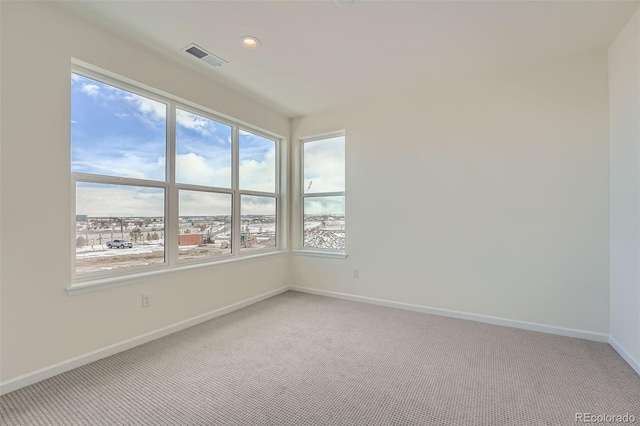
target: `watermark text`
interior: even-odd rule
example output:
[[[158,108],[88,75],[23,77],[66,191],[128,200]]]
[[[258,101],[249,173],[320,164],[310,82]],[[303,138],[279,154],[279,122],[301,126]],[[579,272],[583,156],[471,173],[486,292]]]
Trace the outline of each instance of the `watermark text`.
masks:
[[[625,423],[630,424],[635,423],[636,419],[635,415],[626,413],[627,414],[617,414],[595,413],[582,412],[578,413],[575,413],[575,423],[591,423],[595,424],[612,423]]]

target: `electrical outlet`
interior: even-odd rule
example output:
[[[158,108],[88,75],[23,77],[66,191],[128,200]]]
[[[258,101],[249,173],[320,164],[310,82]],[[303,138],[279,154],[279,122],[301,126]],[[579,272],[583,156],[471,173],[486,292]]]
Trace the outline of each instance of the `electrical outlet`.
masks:
[[[152,301],[151,294],[142,294],[142,307],[148,307],[152,305]]]
[[[359,278],[359,269],[357,268],[353,270],[353,278]]]

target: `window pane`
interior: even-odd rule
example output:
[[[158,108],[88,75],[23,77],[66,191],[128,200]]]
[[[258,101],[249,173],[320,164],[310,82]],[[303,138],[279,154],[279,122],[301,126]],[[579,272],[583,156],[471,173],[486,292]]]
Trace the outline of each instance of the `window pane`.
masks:
[[[332,196],[330,197],[304,197],[304,247],[315,248],[345,250],[345,196]]]
[[[276,193],[276,182],[275,178],[276,170],[276,160],[275,155],[276,149],[276,142],[248,132],[240,130],[239,139],[239,155],[240,159],[239,178],[239,184],[241,189]]]
[[[179,190],[179,252],[178,256],[180,260],[207,258],[231,253],[231,228],[232,196],[228,194]]]
[[[232,159],[231,126],[176,108],[176,182],[189,184],[231,188],[231,165]]]
[[[264,197],[241,195],[241,251],[255,250],[270,247],[276,247],[276,199],[272,197]]]
[[[304,169],[304,193],[336,192],[345,190],[345,136],[341,136],[332,138],[308,142],[303,143]]]
[[[71,172],[77,172],[165,181],[166,132],[166,104],[99,82],[77,74],[71,74]]]
[[[116,270],[136,266],[161,264],[165,262],[164,239],[164,189],[146,187],[78,182],[76,186],[76,273],[81,274],[95,272]]]

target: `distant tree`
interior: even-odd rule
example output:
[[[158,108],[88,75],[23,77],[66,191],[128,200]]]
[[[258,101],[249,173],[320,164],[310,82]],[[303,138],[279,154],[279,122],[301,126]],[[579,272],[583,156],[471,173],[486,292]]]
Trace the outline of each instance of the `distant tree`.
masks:
[[[131,239],[132,239],[137,243],[142,234],[142,231],[138,228],[134,228],[134,229],[130,231],[129,235]]]
[[[207,229],[204,234],[204,241],[205,243],[209,243],[213,241],[214,239],[214,234],[212,230],[211,229]]]
[[[121,234],[121,238],[124,238],[123,230],[125,225],[125,220],[122,218],[114,218],[112,219],[118,223],[119,223],[120,227]]]
[[[86,245],[86,240],[84,237],[80,236],[76,238],[76,247],[78,248],[82,247]]]

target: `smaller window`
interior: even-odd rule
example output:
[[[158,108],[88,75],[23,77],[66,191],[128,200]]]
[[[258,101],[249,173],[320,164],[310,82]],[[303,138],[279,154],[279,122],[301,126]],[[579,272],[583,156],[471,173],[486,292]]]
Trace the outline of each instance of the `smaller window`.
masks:
[[[76,274],[82,274],[121,270],[131,268],[165,263],[165,248],[164,244],[165,230],[165,217],[164,212],[165,192],[163,188],[84,182],[76,182]]]
[[[240,252],[253,250],[276,247],[276,197],[241,195],[241,229]]]
[[[316,140],[303,141],[303,248],[345,250],[345,135],[341,135],[332,137]]]
[[[181,261],[195,259],[211,259],[232,253],[232,194],[189,190],[179,190],[179,216],[178,259]]]

